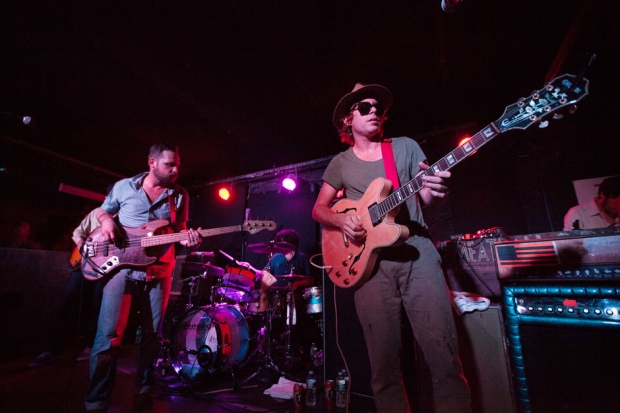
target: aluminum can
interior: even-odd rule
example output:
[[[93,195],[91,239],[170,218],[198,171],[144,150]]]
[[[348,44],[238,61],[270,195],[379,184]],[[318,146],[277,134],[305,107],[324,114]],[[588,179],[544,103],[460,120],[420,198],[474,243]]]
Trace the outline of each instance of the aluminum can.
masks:
[[[324,391],[324,407],[326,411],[333,411],[335,392],[335,384],[334,380],[328,380],[325,382]]]
[[[294,386],[294,391],[293,395],[294,403],[296,407],[300,407],[303,406],[303,392],[304,388],[302,384],[298,383],[297,382]]]

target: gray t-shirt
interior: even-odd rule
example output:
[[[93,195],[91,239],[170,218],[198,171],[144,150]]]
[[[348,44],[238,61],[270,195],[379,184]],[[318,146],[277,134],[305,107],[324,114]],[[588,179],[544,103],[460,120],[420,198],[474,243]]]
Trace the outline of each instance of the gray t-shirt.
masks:
[[[359,200],[373,180],[386,177],[383,159],[371,162],[362,160],[357,157],[352,147],[339,154],[331,161],[323,175],[323,180],[337,190],[344,188],[346,199]],[[425,160],[425,156],[417,142],[407,137],[392,138],[392,144],[396,166],[401,186],[412,179],[420,170],[418,163]],[[401,208],[396,220],[397,223],[409,226],[426,228],[426,227],[417,195],[409,198]]]

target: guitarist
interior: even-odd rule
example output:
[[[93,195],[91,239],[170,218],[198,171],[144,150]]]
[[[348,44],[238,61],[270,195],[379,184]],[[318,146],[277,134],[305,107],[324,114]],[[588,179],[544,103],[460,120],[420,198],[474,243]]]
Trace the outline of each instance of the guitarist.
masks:
[[[396,222],[409,227],[410,235],[403,244],[383,249],[379,255],[371,276],[367,282],[357,287],[354,294],[356,310],[363,329],[372,371],[371,383],[378,412],[410,412],[400,369],[394,367],[399,365],[401,346],[401,309],[403,305],[416,339],[424,353],[424,358],[429,366],[433,383],[433,396],[436,413],[465,413],[470,411],[470,392],[459,361],[456,331],[448,291],[440,265],[440,257],[428,235],[420,204],[429,205],[447,195],[446,179],[450,177],[450,172],[442,171],[426,178],[422,189],[401,206]],[[330,207],[341,189],[350,200],[360,200],[373,179],[386,176],[382,152],[383,122],[387,119],[386,112],[392,104],[392,96],[388,89],[379,85],[358,84],[339,101],[334,111],[333,120],[343,142],[349,144],[350,148],[336,156],[329,164],[323,176],[324,181],[313,210],[313,218],[326,227],[338,228],[349,239],[372,244],[358,214],[335,213]],[[427,167],[425,155],[415,140],[404,137],[390,140],[400,183],[408,182]]]
[[[76,250],[72,254],[69,265],[70,275],[64,295],[54,320],[51,337],[47,343],[48,349],[33,359],[28,367],[38,367],[52,362],[60,353],[66,338],[68,325],[71,314],[80,303],[84,291],[92,292],[92,311],[89,315],[87,324],[86,339],[87,345],[77,357],[77,361],[89,361],[92,346],[95,336],[103,288],[105,284],[103,279],[90,282],[84,279],[80,267],[81,256],[79,252],[89,234],[101,225],[96,217],[98,211],[95,209],[86,215],[72,233],[72,239],[76,245]]]
[[[129,314],[132,296],[136,298],[140,305],[141,342],[134,391],[134,412],[152,411],[153,405],[150,393],[155,380],[154,363],[161,347],[161,325],[169,296],[173,269],[175,264],[174,244],[154,263],[146,268],[124,268],[106,278],[97,331],[90,362],[90,381],[85,399],[86,411],[106,412],[110,404],[115,380],[116,361]],[[187,231],[187,239],[180,242],[184,247],[197,248],[202,241],[196,230],[186,228],[189,202],[187,190],[175,184],[178,177],[180,160],[177,147],[169,144],[153,144],[147,157],[150,171],[116,182],[101,207],[97,209],[97,219],[101,224],[101,233],[105,240],[113,243],[122,241],[122,229],[117,225],[116,218],[122,227],[135,228],[142,226],[155,219],[165,219],[172,223],[172,232]]]

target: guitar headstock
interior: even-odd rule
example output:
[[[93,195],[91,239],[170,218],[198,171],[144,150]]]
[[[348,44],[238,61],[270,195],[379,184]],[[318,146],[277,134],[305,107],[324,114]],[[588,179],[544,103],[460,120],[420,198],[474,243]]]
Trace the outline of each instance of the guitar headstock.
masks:
[[[245,220],[242,226],[242,230],[254,234],[261,231],[266,229],[272,231],[276,229],[276,223],[273,221]]]
[[[554,79],[541,89],[533,92],[530,96],[520,99],[517,103],[507,106],[502,116],[495,123],[501,132],[513,129],[525,129],[533,124],[541,122],[546,122],[545,118],[563,108],[574,105],[576,103],[588,94],[588,87],[589,81],[583,77],[576,86],[574,83],[578,79],[573,75],[565,74]],[[546,126],[544,123],[540,126]]]

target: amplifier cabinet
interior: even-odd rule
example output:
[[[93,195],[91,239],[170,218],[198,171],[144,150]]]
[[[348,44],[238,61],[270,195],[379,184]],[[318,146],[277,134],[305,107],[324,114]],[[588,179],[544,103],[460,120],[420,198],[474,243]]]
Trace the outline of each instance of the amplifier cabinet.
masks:
[[[506,336],[511,359],[518,406],[522,413],[546,413],[551,412],[574,413],[620,412],[620,358],[617,353],[620,348],[620,283],[561,283],[515,283],[503,285],[503,300],[505,312]]]

